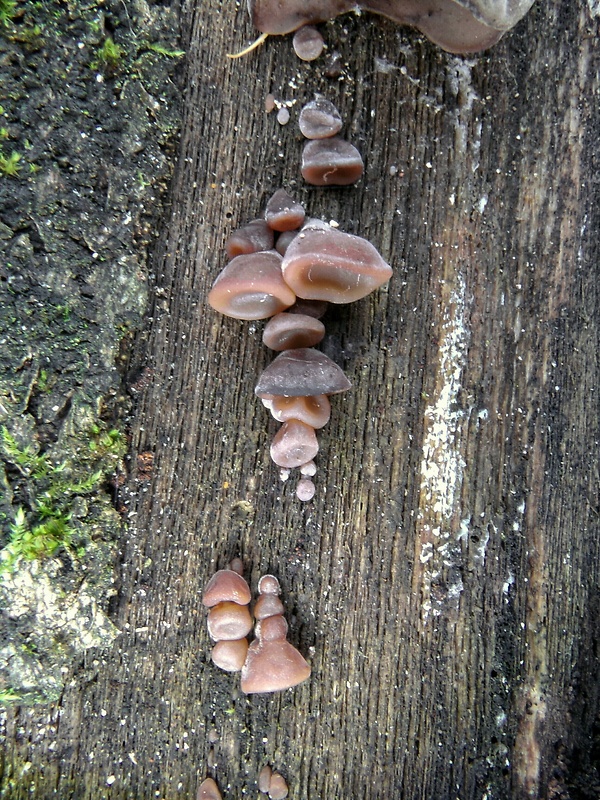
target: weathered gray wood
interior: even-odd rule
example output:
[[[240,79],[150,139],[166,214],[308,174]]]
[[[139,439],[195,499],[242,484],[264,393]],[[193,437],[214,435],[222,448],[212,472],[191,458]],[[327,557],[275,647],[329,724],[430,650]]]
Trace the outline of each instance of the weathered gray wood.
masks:
[[[27,763],[34,797],[190,798],[205,773],[215,776],[226,798],[256,795],[255,780],[264,762],[286,775],[294,798],[424,798],[593,797],[592,735],[598,723],[598,323],[598,22],[586,4],[538,3],[517,30],[487,54],[466,59],[442,53],[413,32],[369,16],[342,18],[327,26],[326,40],[345,58],[340,80],[326,79],[321,66],[299,63],[288,39],[274,39],[240,62],[224,58],[254,36],[244,11],[225,1],[183,8],[183,31],[189,31],[187,97],[172,209],[156,259],[157,290],[145,353],[152,376],[137,409],[133,452],[155,452],[153,478],[131,483],[130,528],[124,539],[116,623],[124,631],[115,649],[88,660],[67,687],[59,709],[15,712],[6,761]],[[333,402],[332,422],[320,435],[316,499],[303,506],[279,483],[267,449],[276,427],[253,397],[254,379],[271,358],[260,342],[260,326],[220,318],[205,307],[205,294],[223,262],[222,244],[233,227],[259,214],[268,195],[283,182],[310,210],[372,240],[396,270],[388,289],[329,316],[323,349],[346,370],[356,388]],[[212,668],[200,592],[209,575],[235,555],[243,556],[252,584],[267,570],[281,578],[292,641],[312,659],[310,682],[278,697],[243,697],[234,678]],[[331,191],[308,189],[299,180],[300,139],[294,124],[297,109],[318,90],[342,111],[348,136],[364,153],[368,169],[359,187]],[[279,99],[298,101],[285,129],[263,111],[269,90]],[[32,796],[21,783],[5,797]]]

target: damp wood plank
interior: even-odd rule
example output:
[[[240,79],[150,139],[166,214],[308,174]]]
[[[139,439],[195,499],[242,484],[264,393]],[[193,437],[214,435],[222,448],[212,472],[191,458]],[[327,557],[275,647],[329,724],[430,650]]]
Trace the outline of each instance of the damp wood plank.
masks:
[[[289,38],[274,38],[242,60],[226,59],[255,36],[243,7],[216,1],[183,4],[180,18],[187,55],[185,113],[170,210],[155,257],[154,308],[136,347],[143,372],[133,426],[133,474],[122,499],[127,511],[113,615],[121,634],[111,651],[91,653],[76,667],[57,706],[10,711],[2,798],[193,798],[203,776],[215,776],[225,798],[257,797],[257,773],[266,762],[283,773],[296,800],[580,798],[598,797],[599,602],[598,411],[599,53],[597,3],[539,2],[517,28],[488,53],[465,58],[444,53],[414,32],[368,15],[348,15],[322,27],[330,51],[340,52],[340,75],[327,77],[323,59],[310,65],[296,59]],[[261,343],[262,324],[224,319],[206,307],[205,297],[224,260],[223,243],[235,227],[259,215],[270,194],[282,184],[305,204],[309,213],[371,240],[395,269],[389,286],[363,301],[328,313],[323,348],[349,375],[354,390],[333,400],[332,422],[320,433],[316,498],[305,505],[294,499],[294,479],[282,484],[268,456],[276,426],[252,394],[256,378],[272,358]],[[297,689],[273,696],[243,696],[236,679],[212,667],[200,591],[211,574],[239,554],[253,587],[266,571],[280,577],[292,641],[312,662],[312,678]],[[298,109],[318,91],[342,111],[345,135],[365,154],[366,174],[356,187],[340,190],[308,189],[299,178]],[[283,128],[263,106],[268,92],[290,106],[291,122]],[[153,473],[135,472],[136,455],[153,453]]]

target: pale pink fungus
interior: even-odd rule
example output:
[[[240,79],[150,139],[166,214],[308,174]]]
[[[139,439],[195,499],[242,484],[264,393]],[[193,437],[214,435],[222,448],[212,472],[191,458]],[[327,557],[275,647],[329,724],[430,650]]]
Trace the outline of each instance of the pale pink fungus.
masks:
[[[325,334],[325,326],[316,318],[303,314],[283,312],[272,317],[266,325],[263,334],[263,343],[272,350],[279,351],[314,346],[322,340]]]
[[[307,183],[317,186],[346,186],[354,183],[360,179],[364,170],[364,165],[361,155],[355,146],[340,137],[334,137],[323,139],[315,139],[307,142],[302,150],[301,171],[302,176]]]

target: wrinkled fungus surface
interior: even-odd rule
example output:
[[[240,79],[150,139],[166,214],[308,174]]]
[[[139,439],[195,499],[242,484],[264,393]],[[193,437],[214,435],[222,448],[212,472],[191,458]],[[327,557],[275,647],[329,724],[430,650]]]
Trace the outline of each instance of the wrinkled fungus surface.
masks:
[[[351,388],[351,384],[340,367],[323,353],[308,347],[285,351],[275,358],[273,362],[267,366],[260,377],[255,390],[257,395],[273,395],[291,397],[295,396],[328,395],[346,391]]]
[[[334,136],[339,133],[342,127],[342,119],[340,113],[333,103],[324,98],[318,98],[304,105],[300,113],[298,123],[301,132],[305,138],[313,140],[327,138]]]

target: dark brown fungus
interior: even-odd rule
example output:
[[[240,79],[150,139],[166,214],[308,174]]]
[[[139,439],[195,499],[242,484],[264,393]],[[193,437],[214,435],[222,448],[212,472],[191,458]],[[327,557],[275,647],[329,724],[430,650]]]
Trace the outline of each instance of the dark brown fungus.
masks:
[[[198,790],[196,800],[222,800],[222,796],[214,780],[210,778],[208,778],[203,781]]]
[[[315,139],[306,143],[302,151],[301,172],[302,176],[307,183],[317,186],[343,186],[350,185],[359,180],[363,173],[364,165],[362,158],[358,150],[352,144],[336,136],[325,139]]]
[[[323,51],[324,47],[324,39],[320,32],[313,26],[308,25],[302,27],[297,30],[293,38],[293,47],[296,54],[301,60],[309,62],[317,59]]]
[[[314,428],[298,420],[289,420],[283,424],[275,436],[270,448],[271,458],[276,465],[288,469],[298,467],[315,457],[319,448]]]
[[[284,351],[262,372],[255,390],[257,395],[271,395],[291,397],[341,393],[351,388],[351,384],[340,367],[324,354],[308,347]]]
[[[211,652],[211,658],[214,664],[221,669],[228,672],[237,672],[241,670],[246,659],[248,648],[248,642],[246,638],[242,638],[237,640],[222,640],[217,642],[214,646]]]
[[[268,407],[274,419],[282,423],[292,419],[297,419],[316,429],[324,427],[329,422],[331,411],[331,405],[327,395],[313,395],[304,397],[289,397],[271,396]]]
[[[352,0],[249,0],[249,8],[254,25],[261,31],[271,34],[283,34],[291,32],[304,25],[325,21],[343,13],[359,8],[383,15],[401,24],[411,25],[422,31],[427,37],[447,51],[459,53],[477,52],[495,44],[503,34],[515,25],[531,7],[533,0],[366,0],[359,2]]]
[[[252,629],[252,620],[247,606],[228,601],[224,601],[212,607],[208,613],[207,624],[209,634],[213,640],[218,641],[243,639]]]
[[[281,269],[281,257],[275,250],[238,256],[228,263],[216,279],[208,296],[208,302],[214,309],[227,316],[245,320],[255,320],[268,318],[286,309],[294,303],[295,295],[283,279]]]
[[[282,312],[269,320],[265,327],[263,334],[263,343],[271,349],[277,351],[305,347],[311,347],[319,343],[325,335],[325,327],[323,323],[313,317],[301,314]]]
[[[313,317],[317,319],[321,318],[326,312],[329,304],[326,301],[312,300],[297,298],[295,304],[286,310],[290,313],[297,314],[302,314]]]
[[[284,189],[279,189],[273,195],[267,203],[265,214],[265,219],[267,224],[273,231],[282,232],[295,230],[301,227],[305,219],[305,211],[303,206],[292,198]]]
[[[383,259],[372,244],[363,238],[329,228],[319,227],[306,227],[290,245],[283,259],[282,267],[285,280],[299,297],[327,301],[338,304],[353,302],[362,298],[388,281],[392,274],[392,269]]]
[[[342,129],[342,120],[339,112],[334,104],[324,98],[317,98],[310,102],[303,107],[300,113],[299,120],[299,127],[302,134],[310,140],[328,138],[334,136]]]
[[[237,569],[218,570],[210,579],[205,589],[202,599],[203,606],[212,607],[223,601],[228,601],[243,605],[249,604],[251,597],[250,587]],[[235,558],[231,565],[238,567],[237,562],[240,560]]]
[[[227,254],[230,259],[240,255],[274,249],[274,235],[272,230],[267,224],[265,220],[257,219],[243,226],[232,233],[226,242],[225,247]]]

